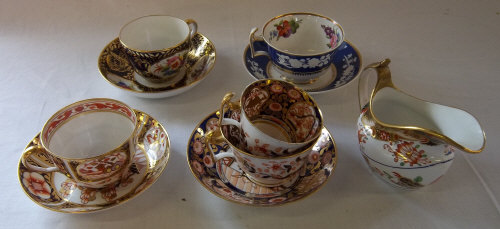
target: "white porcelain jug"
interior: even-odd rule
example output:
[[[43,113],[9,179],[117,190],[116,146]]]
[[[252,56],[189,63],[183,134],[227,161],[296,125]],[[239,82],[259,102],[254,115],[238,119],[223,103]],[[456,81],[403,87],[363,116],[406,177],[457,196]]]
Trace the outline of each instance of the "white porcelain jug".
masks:
[[[413,189],[422,187],[438,180],[447,170],[453,161],[455,148],[470,153],[478,153],[482,151],[486,143],[485,135],[478,121],[471,114],[459,109],[432,103],[419,99],[405,93],[393,85],[388,65],[391,61],[387,59],[381,62],[372,64],[365,68],[360,78],[358,91],[361,113],[357,123],[358,138],[362,155],[374,173],[379,177],[390,184],[400,187]],[[370,75],[377,75],[376,83],[373,89],[369,89]]]

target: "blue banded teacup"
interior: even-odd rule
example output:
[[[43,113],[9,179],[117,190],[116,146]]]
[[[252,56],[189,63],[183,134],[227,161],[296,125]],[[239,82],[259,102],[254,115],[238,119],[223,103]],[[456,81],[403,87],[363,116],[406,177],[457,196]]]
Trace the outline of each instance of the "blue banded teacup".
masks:
[[[153,83],[160,83],[168,81],[181,73],[188,53],[190,51],[192,44],[191,40],[197,32],[197,23],[191,19],[182,20],[178,18],[166,15],[151,15],[135,19],[123,26],[120,31],[119,37],[120,41],[131,64],[136,72],[146,80]]]
[[[262,37],[255,37],[256,28],[252,29],[250,35],[250,47],[252,58],[261,55],[265,55],[269,57],[277,71],[281,74],[283,78],[294,83],[309,83],[314,81],[322,75],[331,66],[336,49],[341,45],[344,39],[344,32],[341,26],[335,21],[327,17],[312,13],[288,13],[271,19],[263,26],[263,33]],[[256,39],[263,40],[267,45],[267,51],[254,51],[253,43]]]

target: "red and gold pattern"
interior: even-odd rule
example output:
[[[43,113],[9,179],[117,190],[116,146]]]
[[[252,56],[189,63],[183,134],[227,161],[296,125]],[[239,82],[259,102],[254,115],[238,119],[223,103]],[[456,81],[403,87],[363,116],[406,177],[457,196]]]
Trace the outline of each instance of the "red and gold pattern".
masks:
[[[253,84],[245,90],[251,90],[243,92],[242,101],[242,106],[245,113],[251,122],[265,116],[270,116],[273,118],[266,118],[266,120],[277,120],[277,125],[288,125],[284,129],[289,130],[288,135],[292,138],[292,142],[304,142],[317,137],[321,131],[321,114],[314,101],[306,94],[299,91],[296,87],[291,84],[286,84],[279,81],[267,82],[269,81],[262,81]]]
[[[215,111],[196,126],[189,140],[187,154],[188,162],[191,170],[196,179],[206,188],[211,192],[223,199],[242,204],[256,206],[276,206],[293,202],[306,197],[319,189],[333,173],[337,161],[335,144],[332,137],[324,127],[322,133],[312,150],[320,157],[312,161],[306,160],[306,164],[303,169],[298,171],[299,179],[288,186],[264,187],[249,180],[243,171],[239,167],[233,158],[224,158],[213,164],[208,165],[203,163],[205,158],[211,158],[210,153],[212,150],[216,154],[223,152],[230,146],[224,142],[214,144],[210,143],[203,145],[197,142],[204,142],[205,134],[209,131],[207,130],[209,119],[218,118]],[[280,171],[280,164],[268,163],[266,169]],[[199,146],[202,146],[202,152],[200,152]]]
[[[78,165],[76,168],[78,175],[85,179],[90,180],[101,179],[109,176],[109,175],[118,171],[124,166],[126,165],[127,159],[127,155],[122,152],[115,152],[102,158],[98,158]]]
[[[409,163],[410,166],[417,165],[421,166],[432,163],[427,157],[424,150],[419,150],[420,145],[415,145],[414,147],[415,142],[402,141],[402,142],[396,145],[395,151],[392,146],[388,144],[384,144],[384,149],[386,149],[394,155],[394,162],[402,161],[401,164],[402,165]]]
[[[135,113],[126,106],[118,102],[114,102],[110,100],[97,101],[95,100],[87,100],[80,103],[71,105],[64,110],[61,111],[51,117],[44,128],[44,132],[41,134],[44,136],[43,141],[48,142],[52,136],[54,131],[61,125],[62,125],[73,116],[86,112],[93,111],[113,111],[124,114],[127,117],[133,122],[137,122],[136,121]]]
[[[21,185],[26,194],[36,203],[43,207],[55,211],[73,213],[92,212],[107,209],[125,202],[133,198],[153,184],[161,174],[165,167],[168,161],[170,153],[169,149],[170,145],[167,133],[160,123],[146,114],[138,111],[134,111],[144,122],[145,131],[139,136],[140,144],[145,147],[136,147],[136,153],[132,161],[132,165],[128,169],[121,181],[109,187],[99,189],[79,186],[75,182],[59,172],[43,173],[32,171],[19,162],[18,172]],[[45,167],[53,166],[49,160],[43,160],[43,163],[36,163],[40,166]],[[39,137],[37,135],[27,147],[31,146],[37,142]],[[146,138],[147,133],[155,135]]]
[[[24,172],[22,177],[22,184],[27,188],[29,192],[38,197],[43,199],[47,199],[50,198],[52,190],[48,183],[47,183],[42,175],[35,172]]]

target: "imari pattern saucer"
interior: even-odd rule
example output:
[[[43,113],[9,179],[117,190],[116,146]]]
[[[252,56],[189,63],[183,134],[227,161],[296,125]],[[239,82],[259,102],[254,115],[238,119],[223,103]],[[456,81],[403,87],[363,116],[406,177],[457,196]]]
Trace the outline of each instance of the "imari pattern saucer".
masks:
[[[297,84],[297,86],[312,94],[321,93],[335,89],[347,84],[357,77],[361,71],[362,65],[362,58],[360,53],[354,45],[348,41],[344,41],[339,47],[333,56],[333,63],[328,71],[322,75],[314,82],[306,84]],[[247,70],[256,80],[265,79],[282,79],[280,73],[275,68],[270,59],[266,56],[258,56],[252,58],[249,46],[248,44],[244,51],[244,63]],[[267,51],[266,45],[264,41],[255,41],[253,44],[256,51]]]
[[[154,84],[149,83],[136,73],[127,58],[118,38],[110,42],[102,51],[98,59],[98,67],[103,77],[106,81],[132,95],[145,98],[164,98],[180,94],[190,89],[202,81],[215,65],[216,55],[215,47],[211,41],[198,32],[192,39],[192,49],[188,52],[184,69],[180,74],[168,82],[160,84]]]
[[[308,157],[308,161],[302,170],[299,179],[292,186],[263,187],[252,182],[246,177],[233,159],[229,158],[214,162],[210,156],[211,149],[216,154],[228,150],[229,146],[226,142],[216,145],[205,143],[205,136],[207,132],[216,128],[218,119],[216,112],[213,112],[196,126],[190,137],[187,148],[187,159],[191,170],[196,179],[207,189],[220,198],[237,203],[254,206],[274,206],[286,204],[304,198],[318,190],[325,184],[329,177],[333,175],[337,160],[337,155],[336,146],[334,140],[326,128],[322,128],[322,133],[317,142],[313,147],[313,151]]]
[[[92,212],[111,208],[127,201],[133,198],[151,186],[158,178],[166,166],[170,155],[170,142],[166,131],[160,123],[148,115],[139,111],[136,111],[144,126],[143,130],[138,140],[139,143],[136,147],[136,153],[133,159],[133,163],[124,179],[115,185],[107,188],[97,189],[76,186],[75,182],[58,172],[51,172],[45,173],[32,171],[19,162],[18,169],[18,174],[19,180],[24,191],[29,198],[37,204],[50,210],[67,213],[79,213]],[[29,161],[29,163],[43,167],[50,167],[54,165],[45,157],[41,155],[33,155]],[[39,143],[39,134],[26,146],[30,147]]]

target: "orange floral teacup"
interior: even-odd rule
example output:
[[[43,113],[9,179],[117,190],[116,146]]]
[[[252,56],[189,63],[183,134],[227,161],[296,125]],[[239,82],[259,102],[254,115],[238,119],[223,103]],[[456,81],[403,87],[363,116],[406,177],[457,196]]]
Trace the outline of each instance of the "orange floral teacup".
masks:
[[[45,124],[40,134],[40,141],[25,150],[21,158],[22,165],[33,171],[44,172],[59,172],[72,179],[80,186],[95,188],[103,188],[120,180],[127,172],[134,156],[137,142],[137,137],[142,128],[140,118],[132,108],[119,101],[102,98],[98,98],[80,101],[67,106],[55,113]],[[46,168],[38,166],[40,158],[47,158],[55,166]]]

